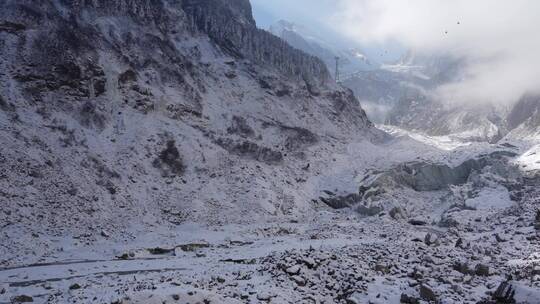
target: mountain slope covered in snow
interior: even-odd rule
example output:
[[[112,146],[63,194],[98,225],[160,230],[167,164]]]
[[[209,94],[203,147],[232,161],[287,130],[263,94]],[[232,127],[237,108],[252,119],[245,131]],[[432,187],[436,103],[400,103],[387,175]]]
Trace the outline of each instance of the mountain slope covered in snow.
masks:
[[[371,138],[377,133],[351,92],[335,85],[322,61],[293,48],[277,37],[256,28],[248,0],[154,1],[10,1],[0,3],[0,114],[1,162],[0,197],[6,205],[0,216],[3,225],[1,243],[21,250],[16,254],[2,247],[2,264],[10,264],[35,248],[55,251],[47,239],[54,236],[74,236],[90,243],[100,236],[88,231],[102,231],[108,235],[127,237],[135,230],[154,225],[175,225],[187,220],[217,223],[253,221],[259,218],[310,210],[309,202],[320,192],[304,181],[318,176],[328,166],[319,160],[333,147],[354,138]],[[40,230],[32,244],[19,236]]]
[[[534,118],[540,105],[540,100],[535,95],[527,95],[523,97],[516,103],[509,102],[505,105],[492,104],[489,100],[479,103],[458,102],[439,96],[436,92],[439,87],[459,80],[462,75],[462,62],[457,59],[440,56],[423,56],[408,52],[397,64],[383,65],[380,69],[355,73],[343,81],[344,86],[351,88],[366,110],[373,121],[392,125],[415,132],[423,133],[429,136],[451,136],[462,140],[496,142],[507,136],[512,137],[524,137],[526,133],[530,135],[539,125],[538,120]]]

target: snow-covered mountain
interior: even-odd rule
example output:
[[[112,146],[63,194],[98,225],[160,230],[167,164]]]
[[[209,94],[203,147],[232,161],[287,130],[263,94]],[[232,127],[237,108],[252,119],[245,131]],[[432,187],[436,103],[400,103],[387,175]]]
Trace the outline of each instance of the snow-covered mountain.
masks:
[[[506,122],[510,131],[507,137],[518,139],[533,139],[540,140],[540,97],[536,95],[526,95],[519,100],[512,108],[506,118]]]
[[[432,136],[449,136],[466,141],[482,141],[495,142],[501,139],[524,122],[523,115],[534,113],[534,106],[539,102],[535,99],[530,97],[523,97],[528,101],[521,101],[510,109],[506,106],[487,103],[479,104],[454,103],[441,100],[432,92],[439,86],[452,82],[460,77],[460,68],[462,64],[459,60],[441,56],[422,56],[409,51],[397,63],[384,65],[379,70],[359,72],[344,80],[343,84],[353,90],[372,120],[378,123],[391,125]]]
[[[504,120],[506,113],[499,108],[480,106],[475,108],[444,103],[430,96],[429,92],[438,86],[449,82],[459,77],[460,60],[443,56],[423,55],[410,51],[405,54],[395,63],[378,65],[372,63],[358,50],[339,50],[305,27],[282,20],[271,26],[269,31],[295,47],[323,60],[332,72],[335,67],[335,56],[340,57],[341,82],[344,86],[352,89],[373,122],[389,124],[434,136],[449,135],[465,140],[484,141],[495,141],[500,139],[508,132]]]
[[[538,99],[526,99],[507,116],[516,133],[495,144],[445,136],[431,136],[390,126],[378,128],[371,123],[352,91],[335,83],[324,61],[255,26],[249,0],[5,0],[0,2],[0,303],[226,303],[479,303],[534,303],[539,298],[540,188],[540,148],[525,139],[538,133]],[[425,99],[422,89],[436,83],[438,64],[419,66],[417,58],[377,70],[373,80],[396,85],[392,90],[370,87],[372,96],[396,94],[399,124],[439,127],[427,114],[430,108],[443,124],[474,131],[475,118],[435,107],[433,101]],[[394,77],[408,83],[405,98],[401,98],[401,84],[392,84]]]
[[[383,64],[377,69],[369,71],[360,71],[352,74],[343,80],[343,85],[353,90],[355,94],[367,110],[368,114],[372,120],[378,123],[388,123],[391,113],[393,117],[400,114],[395,112],[400,102],[413,96],[425,95],[426,92],[445,82],[455,78],[459,65],[459,61],[443,57],[419,55],[411,51],[405,54],[397,61],[391,64]],[[408,126],[401,125],[403,128]]]
[[[1,161],[0,198],[5,204],[0,215],[2,226],[1,243],[20,252],[0,248],[1,264],[9,265],[24,257],[30,246],[28,239],[15,236],[39,229],[42,235],[54,236],[73,235],[87,240],[97,237],[87,232],[104,230],[115,236],[129,227],[145,227],[149,225],[174,225],[188,220],[218,223],[250,221],[274,215],[299,212],[310,208],[309,203],[320,192],[304,182],[318,175],[326,166],[320,159],[334,146],[343,144],[353,138],[370,138],[375,131],[351,91],[336,86],[322,61],[298,50],[268,32],[256,28],[248,0],[123,1],[58,1],[12,0],[0,2],[0,115]],[[44,237],[32,241],[31,247],[54,251]]]
[[[339,57],[339,68],[342,77],[359,71],[372,70],[377,68],[378,64],[371,62],[369,58],[357,47],[345,48],[341,48],[337,46],[328,39],[317,34],[305,27],[285,20],[280,20],[268,28],[270,32],[286,41],[292,46],[307,53],[317,57],[324,61],[331,73],[335,74],[336,57]]]

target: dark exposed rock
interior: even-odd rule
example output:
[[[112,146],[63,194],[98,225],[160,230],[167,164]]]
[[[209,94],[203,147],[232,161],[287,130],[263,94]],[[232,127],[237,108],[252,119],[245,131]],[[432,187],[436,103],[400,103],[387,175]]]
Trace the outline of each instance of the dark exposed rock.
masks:
[[[497,304],[512,304],[516,303],[516,301],[514,297],[515,295],[515,289],[510,283],[506,282],[501,282],[501,283],[498,287],[493,295],[493,300],[495,300]]]
[[[292,280],[299,286],[305,286],[307,282],[306,281],[303,277],[295,275],[296,276],[292,276],[291,279]]]
[[[254,132],[253,128],[251,128],[244,117],[234,116],[233,116],[231,124],[231,126],[227,128],[227,132],[230,134],[236,134],[245,137],[251,137],[255,136],[255,132]]]
[[[99,177],[103,179],[119,179],[121,178],[120,174],[116,171],[108,167],[102,160],[98,158],[93,156],[89,156],[87,161],[83,161],[80,166],[87,167],[91,167],[95,169]]]
[[[285,142],[285,147],[291,151],[303,149],[304,147],[312,145],[318,142],[319,139],[317,135],[306,129],[297,127],[283,127],[284,133],[288,134],[287,138]]]
[[[424,300],[430,302],[435,302],[437,301],[437,297],[434,291],[428,286],[424,284],[421,284],[419,289],[420,297]]]
[[[416,226],[423,226],[427,225],[427,222],[422,220],[414,219],[412,219],[407,222],[410,224]]]
[[[320,197],[320,200],[327,205],[334,209],[342,209],[351,207],[355,205],[360,202],[361,202],[361,197],[357,194],[352,193],[354,194],[350,194],[342,196],[338,196],[334,195],[329,197]]]
[[[161,255],[168,254],[174,252],[174,249],[164,248],[158,247],[154,247],[156,248],[152,248],[148,249],[148,251],[150,254],[157,255]]]
[[[334,114],[339,116],[341,115],[359,117],[367,117],[363,109],[359,109],[356,107],[354,107],[354,103],[358,101],[351,90],[345,90],[347,91],[335,92],[330,93],[327,97],[333,101],[333,108]],[[372,126],[373,124],[367,119],[361,119],[358,123],[367,125]]]
[[[122,260],[127,260],[135,256],[129,253],[124,253],[122,254],[121,255],[116,257],[117,259]]]
[[[407,294],[401,294],[400,299],[400,303],[407,304],[419,304],[420,302],[420,300],[414,297],[406,295]]]
[[[264,89],[271,89],[273,88],[269,82],[267,80],[263,79],[258,79],[258,82],[261,88]]]
[[[535,221],[534,223],[534,227],[536,230],[540,230],[540,209],[536,211]]]
[[[524,123],[529,119],[540,112],[540,96],[529,95],[521,98],[512,108],[506,119],[508,123],[510,129],[513,129]]]
[[[403,209],[399,207],[393,207],[389,212],[390,217],[397,220],[405,217]]]
[[[22,24],[14,23],[6,21],[2,21],[4,22],[0,22],[0,32],[17,33],[17,32],[26,30],[26,26]]]
[[[429,246],[436,244],[438,239],[437,236],[430,233],[427,233],[424,238],[424,243]]]
[[[448,228],[455,227],[459,226],[459,222],[455,219],[451,217],[447,216],[443,216],[441,220],[439,221],[438,226],[441,227]]]
[[[70,188],[66,191],[69,195],[74,196],[76,196],[78,193],[78,189],[75,187],[71,187],[73,188]]]
[[[251,265],[256,263],[258,261],[255,259],[232,259],[228,258],[230,259],[219,260],[222,262],[238,264]]]
[[[281,152],[274,151],[269,148],[260,146],[254,142],[248,141],[236,142],[230,139],[226,138],[220,138],[215,142],[220,146],[231,153],[242,157],[246,157],[252,159],[269,164],[273,165],[278,164],[283,160],[283,156]]]
[[[481,264],[477,264],[475,268],[475,274],[481,276],[489,276],[490,274],[490,270],[488,265]]]
[[[119,75],[118,80],[119,87],[120,86],[122,86],[130,82],[136,82],[137,80],[137,76],[136,72],[130,69],[129,69]]]
[[[505,238],[500,235],[500,234],[497,233],[493,236],[495,236],[496,241],[500,243],[508,241]]]
[[[101,230],[100,234],[102,237],[109,238],[110,236],[109,232],[105,230]]]
[[[292,93],[290,88],[286,87],[285,87],[278,89],[275,93],[275,95],[279,97],[288,96]]]
[[[291,275],[295,275],[299,273],[301,268],[297,265],[294,265],[290,267],[286,269],[285,268],[285,272]]]
[[[12,298],[11,301],[14,303],[25,303],[34,302],[33,297],[25,295],[20,295]]]
[[[473,272],[469,267],[467,263],[457,262],[453,265],[453,269],[463,274],[469,274],[473,273]]]
[[[375,265],[375,271],[385,274],[388,274],[390,271],[389,267],[385,265],[380,264],[376,264],[378,265]]]
[[[80,111],[81,123],[82,125],[90,128],[93,127],[99,130],[101,130],[105,127],[106,119],[105,115],[101,114],[98,110],[95,103],[89,100],[83,104]]]
[[[156,168],[160,168],[162,170],[162,174],[166,176],[173,175],[180,176],[184,174],[185,168],[181,155],[177,148],[174,140],[168,140],[166,146],[166,147],[159,155],[154,161],[153,164]]]
[[[0,94],[0,109],[4,111],[12,111],[14,110],[14,106],[3,99],[3,98]]]
[[[235,79],[237,76],[237,74],[233,71],[226,71],[224,75],[229,79]]]
[[[272,299],[272,296],[271,295],[266,293],[267,294],[263,293],[258,293],[257,296],[257,300],[261,301],[268,302]]]
[[[75,284],[70,285],[69,289],[72,290],[76,290],[81,288],[81,286],[77,283],[73,283]]]
[[[193,252],[203,248],[207,248],[211,246],[207,243],[188,243],[190,244],[185,244],[179,245],[175,248],[177,248],[185,252]]]

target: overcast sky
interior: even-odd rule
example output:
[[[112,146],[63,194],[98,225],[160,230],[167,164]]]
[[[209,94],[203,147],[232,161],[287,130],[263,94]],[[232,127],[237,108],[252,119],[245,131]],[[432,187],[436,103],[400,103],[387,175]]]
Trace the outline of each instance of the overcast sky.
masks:
[[[324,27],[326,22],[331,18],[333,14],[337,12],[336,0],[251,0],[255,17],[259,27],[266,28],[277,21],[282,19],[297,22],[309,26]]]
[[[341,29],[337,30],[332,24],[332,19],[338,12],[338,8],[336,0],[251,0],[253,8],[253,13],[257,23],[258,27],[265,29],[280,20],[286,20],[309,28],[312,32],[316,32],[323,37],[332,37],[337,34],[342,36]],[[348,40],[352,44],[357,44],[356,40]],[[334,42],[339,43],[341,39],[337,38]]]
[[[492,101],[497,102],[512,102],[528,91],[540,93],[540,16],[540,0],[343,0],[252,0],[255,16],[260,26],[266,29],[269,24],[281,19],[291,20],[311,27],[324,33],[337,32],[357,44],[365,47],[378,46],[397,41],[405,48],[429,54],[439,54],[461,58],[465,63],[460,81],[445,85],[436,91],[441,97],[450,100],[472,102]]]
[[[372,41],[365,43],[358,39],[346,35],[350,34],[342,29],[341,24],[336,24],[335,18],[341,14],[342,4],[339,0],[251,0],[253,8],[253,13],[259,28],[268,29],[269,26],[280,20],[286,20],[307,27],[310,31],[315,33],[326,41],[342,48],[361,48],[366,55],[371,55],[373,61],[396,61],[406,51],[390,39],[383,41]]]

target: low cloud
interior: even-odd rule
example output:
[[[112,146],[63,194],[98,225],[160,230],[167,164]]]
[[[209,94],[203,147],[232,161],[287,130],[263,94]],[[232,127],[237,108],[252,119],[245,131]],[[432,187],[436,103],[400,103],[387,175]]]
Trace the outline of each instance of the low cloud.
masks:
[[[348,36],[364,44],[383,44],[395,41],[406,47],[427,55],[449,56],[460,59],[463,64],[458,77],[455,81],[442,85],[433,92],[444,100],[470,103],[491,102],[503,104],[514,102],[526,93],[540,93],[540,40],[538,32],[540,28],[540,19],[537,14],[540,10],[540,0],[409,0],[337,0],[338,8],[331,21],[334,27]]]

